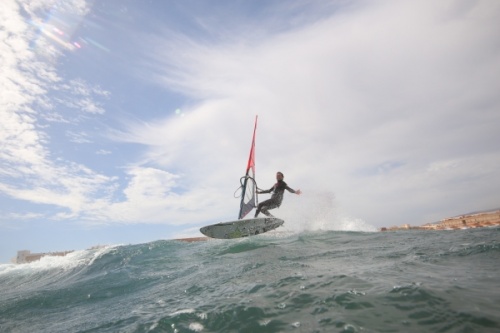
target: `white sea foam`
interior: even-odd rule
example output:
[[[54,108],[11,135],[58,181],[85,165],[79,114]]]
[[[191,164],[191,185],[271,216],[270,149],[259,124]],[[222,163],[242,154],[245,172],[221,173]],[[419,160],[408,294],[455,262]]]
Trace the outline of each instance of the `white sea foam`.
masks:
[[[106,253],[116,246],[107,246],[95,249],[82,250],[71,252],[64,256],[52,256],[48,255],[43,257],[39,260],[28,263],[16,264],[6,264],[0,265],[0,275],[12,273],[28,273],[58,269],[68,270],[83,265],[91,265],[94,261],[105,253]]]
[[[190,329],[196,332],[201,332],[204,328],[205,327],[201,324],[196,322],[194,323],[190,323],[189,325],[189,329]]]
[[[190,308],[188,309],[183,309],[176,311],[171,314],[173,316],[181,314],[190,314],[195,312],[195,309]]]

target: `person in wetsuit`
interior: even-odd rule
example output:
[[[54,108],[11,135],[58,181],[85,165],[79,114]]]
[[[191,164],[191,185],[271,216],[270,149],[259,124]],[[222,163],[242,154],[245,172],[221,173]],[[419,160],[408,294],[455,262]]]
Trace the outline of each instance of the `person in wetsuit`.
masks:
[[[260,203],[257,208],[255,215],[256,218],[262,210],[263,214],[270,217],[274,217],[268,211],[268,210],[280,207],[282,202],[285,190],[298,195],[302,194],[300,190],[294,190],[289,187],[283,180],[284,177],[282,172],[277,172],[276,176],[277,182],[274,186],[269,189],[270,190],[257,191],[258,194],[270,193],[272,192],[271,198]]]

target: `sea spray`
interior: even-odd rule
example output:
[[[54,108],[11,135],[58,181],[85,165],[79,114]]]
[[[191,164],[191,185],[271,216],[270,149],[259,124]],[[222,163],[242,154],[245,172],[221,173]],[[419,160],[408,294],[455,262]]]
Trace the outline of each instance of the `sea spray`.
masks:
[[[321,230],[326,231],[330,230],[345,231],[361,231],[370,232],[377,231],[377,228],[362,220],[354,217],[347,213],[335,200],[335,195],[331,192],[309,191],[304,191],[301,196],[296,196],[288,195],[285,199],[283,205],[278,209],[272,211],[274,215],[285,220],[284,228],[288,231],[300,232],[305,231],[317,231]]]

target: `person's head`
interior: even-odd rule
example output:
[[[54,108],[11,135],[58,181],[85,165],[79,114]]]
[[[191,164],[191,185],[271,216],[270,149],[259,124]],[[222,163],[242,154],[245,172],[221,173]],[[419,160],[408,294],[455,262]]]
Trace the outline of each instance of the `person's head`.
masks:
[[[276,175],[277,180],[282,180],[284,177],[283,173],[278,171]]]

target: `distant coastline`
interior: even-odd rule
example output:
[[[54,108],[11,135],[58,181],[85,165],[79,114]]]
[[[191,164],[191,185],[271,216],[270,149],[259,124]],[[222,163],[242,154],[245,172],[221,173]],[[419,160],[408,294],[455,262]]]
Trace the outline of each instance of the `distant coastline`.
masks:
[[[49,256],[65,256],[70,253],[74,252],[74,250],[66,251],[55,252],[41,253],[33,253],[32,254],[30,250],[21,250],[17,252],[17,256],[11,260],[13,263],[18,264],[30,263],[36,261],[40,260],[42,257]]]
[[[33,253],[32,254],[30,250],[19,250],[16,257],[11,259],[11,262],[15,264],[20,264],[29,263],[40,260],[42,258],[48,256],[66,256],[66,255],[74,252],[74,250],[63,251],[53,252],[37,253]],[[90,248],[91,249],[96,249],[104,247],[103,245],[97,245]]]
[[[498,226],[500,226],[500,209],[470,213],[444,219],[433,223],[429,223],[419,226],[412,226],[409,224],[405,224],[400,226],[382,227],[380,231],[416,230],[451,230],[475,228]]]
[[[499,209],[470,213],[444,219],[437,222],[429,223],[419,226],[412,226],[409,224],[404,224],[400,226],[383,227],[379,229],[382,232],[406,230],[453,230],[498,226],[500,226],[500,207]],[[48,256],[65,256],[70,253],[74,252],[74,250],[67,251],[40,253],[32,253],[28,250],[20,250],[15,258],[11,259],[12,263],[19,264],[28,263],[40,260],[42,258]],[[179,238],[173,240],[185,242],[196,242],[209,240],[209,237],[191,237],[189,238]],[[92,249],[102,247],[101,245],[90,248]]]
[[[74,250],[63,251],[51,252],[37,253],[33,253],[29,250],[20,250],[17,252],[17,256],[11,259],[11,262],[15,264],[22,264],[34,262],[39,260],[44,257],[57,256],[62,257],[74,252]],[[204,241],[208,240],[208,237],[190,237],[192,238],[187,238],[173,239],[175,240],[185,242],[195,242]],[[105,247],[105,245],[98,245],[90,248],[88,250],[95,249]]]

